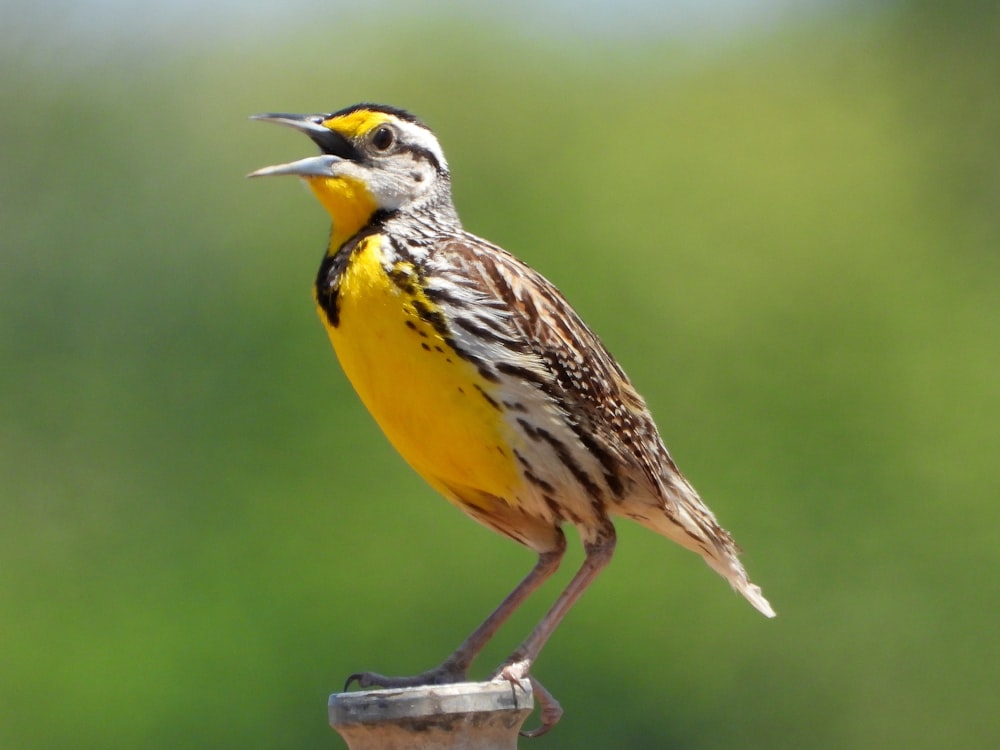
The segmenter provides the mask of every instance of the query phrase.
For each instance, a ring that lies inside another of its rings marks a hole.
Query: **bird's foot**
[[[533,693],[538,702],[540,709],[540,726],[532,730],[521,730],[519,735],[530,738],[538,737],[548,732],[558,723],[562,716],[563,710],[560,704],[554,697],[536,678],[529,674],[531,662],[524,659],[517,659],[502,666],[492,680],[497,681],[509,681],[515,689],[520,688],[520,680],[527,679],[531,685]]]
[[[451,684],[466,681],[466,670],[447,661],[437,667],[419,674],[410,676],[388,676],[373,672],[361,672],[352,674],[347,678],[344,688],[345,693],[354,682],[362,689],[376,687],[392,689],[396,688]]]

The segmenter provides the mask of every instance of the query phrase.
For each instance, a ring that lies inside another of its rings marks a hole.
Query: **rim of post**
[[[515,682],[471,682],[337,693],[332,694],[329,699],[329,717],[331,725],[379,723],[404,718],[504,711],[531,711],[534,706],[532,689],[528,679]]]

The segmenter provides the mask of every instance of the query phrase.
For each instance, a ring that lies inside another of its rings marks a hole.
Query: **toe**
[[[535,697],[538,701],[541,713],[540,718],[541,722],[540,726],[532,730],[519,732],[521,736],[532,738],[542,736],[552,729],[559,721],[564,713],[560,704],[544,686],[532,676],[528,676]]]

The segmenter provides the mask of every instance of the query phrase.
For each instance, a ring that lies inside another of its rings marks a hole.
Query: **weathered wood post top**
[[[343,738],[351,750],[516,750],[519,730],[533,708],[533,695],[528,679],[516,683],[502,682],[461,683],[331,694],[329,701],[329,722]]]

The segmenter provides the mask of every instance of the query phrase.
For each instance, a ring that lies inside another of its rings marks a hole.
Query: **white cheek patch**
[[[414,186],[429,185],[437,178],[437,172],[433,165],[429,164],[425,161],[419,161],[415,159],[413,166],[409,173],[410,179]]]
[[[408,164],[401,165],[398,170],[380,170],[373,175],[369,184],[381,207],[387,210],[395,210],[418,199],[432,189],[437,176],[436,169],[425,161],[412,158]]]

